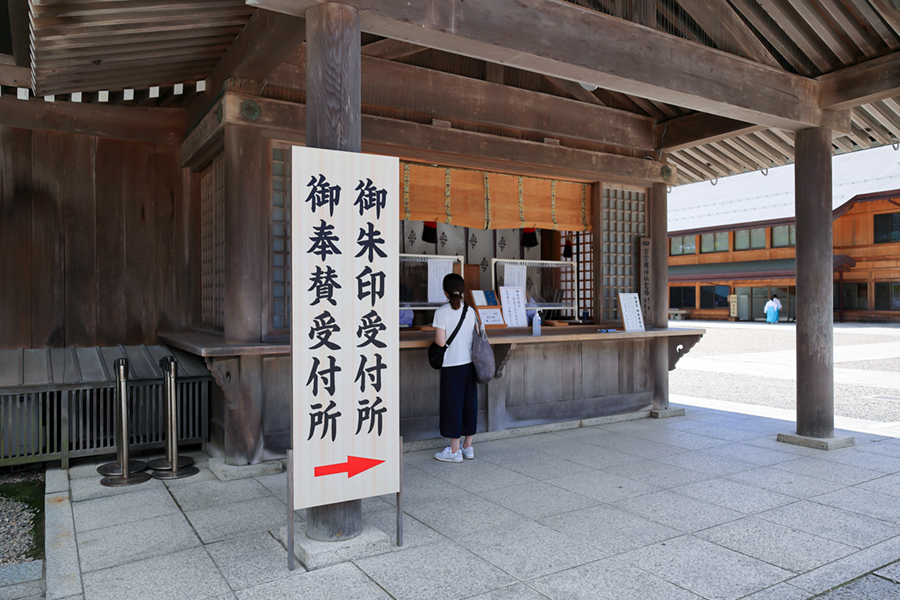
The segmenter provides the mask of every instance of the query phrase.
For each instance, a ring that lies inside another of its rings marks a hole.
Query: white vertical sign
[[[644,323],[641,310],[641,305],[639,295],[635,293],[618,293],[620,311],[626,332],[640,332],[645,331]]]
[[[399,163],[397,158],[297,147],[292,148],[292,216],[291,223],[292,297],[291,338],[293,385],[292,445],[294,454],[294,509],[307,508],[399,491],[399,224],[398,215]]]

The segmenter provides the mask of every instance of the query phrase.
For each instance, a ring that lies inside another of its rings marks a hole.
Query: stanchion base
[[[179,467],[178,471],[155,471],[151,474],[153,478],[164,480],[171,480],[185,478],[197,474],[200,470],[196,467],[192,466],[188,466],[183,468]]]
[[[102,465],[97,468],[98,473],[105,476],[121,476],[123,472],[121,467],[117,462],[113,462]],[[148,467],[146,462],[134,460],[129,460],[129,470],[130,474],[135,474],[145,470]]]
[[[155,471],[163,471],[172,470],[172,464],[165,458],[153,459],[148,464],[149,468]],[[194,459],[188,456],[178,456],[178,468],[181,469],[191,465],[195,462]]]
[[[126,478],[121,476],[111,476],[103,478],[100,483],[104,486],[109,487],[121,487],[138,484],[148,481],[150,477],[149,473],[139,472]]]

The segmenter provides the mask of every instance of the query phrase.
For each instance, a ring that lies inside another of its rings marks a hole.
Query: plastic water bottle
[[[536,311],[532,322],[533,336],[541,336],[541,321],[540,312]]]

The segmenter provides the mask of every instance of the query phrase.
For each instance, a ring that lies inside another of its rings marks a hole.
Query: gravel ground
[[[2,492],[5,485],[18,483],[28,480],[43,480],[43,472],[25,472],[27,473],[0,474],[0,541],[0,565],[27,562],[34,560],[25,556],[32,548],[32,541],[31,529],[35,515],[26,503],[8,499],[2,496]]]
[[[677,368],[670,373],[670,393],[681,395],[793,410],[796,408],[796,382],[791,380],[686,370]],[[835,415],[884,422],[900,421],[900,401],[880,400],[871,397],[876,396],[900,396],[897,390],[854,386],[837,384],[835,388]]]
[[[774,351],[792,349],[796,347],[796,333],[793,327],[767,326],[761,323],[759,329],[737,328],[707,328],[706,333],[698,344],[688,353],[691,358],[715,355]],[[836,346],[894,342],[900,342],[900,335],[872,335],[849,333],[842,333],[835,331],[834,340]]]
[[[889,359],[847,362],[835,363],[835,367],[864,370],[880,371],[885,372],[892,372],[896,373],[900,372],[900,358]],[[895,395],[900,395],[895,389]]]
[[[677,367],[670,374],[670,392],[674,394],[727,401],[792,410],[796,408],[796,381],[758,376],[746,376],[724,373],[693,371]],[[717,355],[785,350],[797,347],[794,329],[771,327],[761,324],[758,329],[709,327],[706,334],[687,356],[692,358]],[[873,398],[877,396],[900,397],[900,390],[838,384],[835,387],[835,415],[884,422],[900,421],[900,401]],[[900,336],[835,332],[835,346],[893,342],[900,342]],[[841,368],[891,372],[900,372],[900,358],[838,363],[834,366]]]

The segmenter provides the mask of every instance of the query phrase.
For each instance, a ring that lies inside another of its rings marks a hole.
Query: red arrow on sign
[[[371,459],[352,456],[348,456],[347,462],[317,467],[314,470],[314,476],[317,477],[346,472],[348,478],[355,476],[386,461],[383,460]]]

